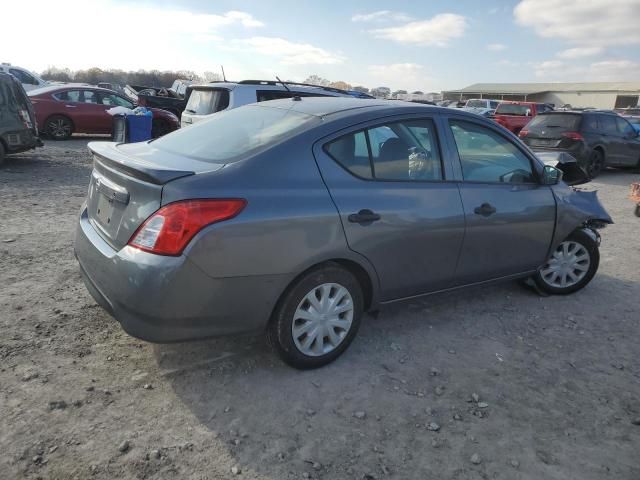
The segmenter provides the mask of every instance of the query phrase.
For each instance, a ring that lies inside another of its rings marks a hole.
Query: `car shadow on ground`
[[[502,441],[501,456],[511,456],[535,463],[540,455],[572,456],[592,444],[588,429],[572,438],[572,446],[566,446],[566,435],[556,426],[576,411],[598,412],[607,397],[607,417],[612,407],[621,416],[640,392],[617,392],[613,378],[622,371],[612,369],[608,363],[632,363],[638,352],[634,342],[623,340],[633,333],[633,311],[617,307],[617,299],[640,294],[640,284],[602,274],[587,289],[570,296],[542,297],[514,282],[436,295],[387,307],[376,317],[366,317],[353,344],[340,359],[321,369],[300,372],[281,363],[260,335],[215,339],[200,342],[153,346],[158,367],[182,402],[245,469],[283,479],[292,470],[307,471],[315,461],[334,478],[380,474],[380,449],[387,451],[386,464],[399,474],[432,473],[455,473],[443,452],[433,448],[433,433],[421,428],[434,420],[447,429],[437,437],[449,455],[468,456],[477,436],[489,443]],[[477,391],[492,404],[501,404],[500,411],[489,421],[478,420],[468,402],[470,392]],[[451,423],[452,412],[460,412],[466,421]],[[615,352],[603,338],[620,340]],[[602,441],[615,443],[615,432]],[[419,458],[410,457],[413,451],[421,451]]]

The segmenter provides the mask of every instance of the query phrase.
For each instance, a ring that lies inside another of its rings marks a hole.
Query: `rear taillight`
[[[143,223],[132,237],[128,244],[133,247],[148,252],[161,255],[177,256],[181,254],[184,249],[195,235],[206,226],[232,218],[239,214],[246,205],[246,199],[203,199],[180,201],[166,205],[158,210]]]
[[[528,130],[526,130],[522,129],[518,134],[519,137],[522,138],[526,137],[528,134],[529,133]]]
[[[28,111],[20,108],[19,113],[25,127],[30,128],[32,127],[32,124],[30,116]]]
[[[575,132],[571,131],[569,132],[565,132],[561,134],[562,136],[570,139],[576,141],[580,141],[584,140],[583,136],[578,132]]]

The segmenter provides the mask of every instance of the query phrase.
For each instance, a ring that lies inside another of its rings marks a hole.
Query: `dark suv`
[[[610,111],[587,110],[585,111],[568,111],[548,112],[538,115],[522,129],[519,135],[526,144],[535,151],[564,151],[574,156],[582,167],[586,169],[593,179],[607,166],[626,167],[640,167],[640,138],[638,133],[626,119]]]

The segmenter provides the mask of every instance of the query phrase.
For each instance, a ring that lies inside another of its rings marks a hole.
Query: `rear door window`
[[[95,104],[99,103],[97,93],[94,91],[89,90],[85,90],[81,93],[83,93],[82,98],[82,102],[84,103],[88,103]]]
[[[443,176],[440,154],[437,144],[435,129],[431,119],[421,119],[388,123],[343,136],[325,145],[325,151],[342,166],[358,177],[369,179],[404,181],[427,181],[442,180]]]
[[[624,119],[620,117],[616,117],[616,121],[619,133],[623,135],[624,136],[629,136],[636,133],[633,127]]]
[[[618,128],[616,122],[616,118],[612,115],[599,115],[598,121],[600,132],[611,135],[619,135]]]
[[[225,89],[193,89],[184,111],[197,115],[207,115],[224,110],[229,106],[229,91]]]

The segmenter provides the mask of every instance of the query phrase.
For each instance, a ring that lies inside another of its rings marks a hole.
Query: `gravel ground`
[[[284,366],[258,337],[240,337],[170,345],[152,345],[129,337],[95,303],[82,284],[71,248],[76,217],[86,192],[91,165],[84,137],[10,158],[0,172],[0,478],[85,479],[211,479],[234,478],[289,479],[381,479],[385,478],[638,480],[640,444],[640,259],[639,222],[626,195],[634,175],[610,170],[592,184],[617,223],[603,231],[601,268],[591,285],[573,296],[542,298],[514,283],[437,296],[387,308],[377,318],[367,317],[353,345],[336,363],[316,371],[300,372]]]

